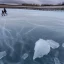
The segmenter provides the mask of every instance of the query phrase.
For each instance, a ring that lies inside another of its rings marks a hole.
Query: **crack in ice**
[[[27,34],[31,32],[38,27],[35,27],[31,29],[24,34]]]
[[[13,50],[14,50],[12,45],[11,45],[10,46],[11,41],[9,44],[9,39],[7,38],[10,38],[6,35],[5,31],[7,31],[11,37],[11,40],[13,45],[13,41],[12,40],[13,38],[10,32],[8,32],[10,31],[6,29],[6,19],[4,22],[4,25],[2,29],[3,39],[6,45],[12,49]]]
[[[16,37],[17,35],[17,39],[20,35],[20,34],[25,27],[24,25],[21,30],[18,32],[17,31]]]

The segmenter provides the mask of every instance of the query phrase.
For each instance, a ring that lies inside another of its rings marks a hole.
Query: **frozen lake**
[[[1,58],[1,63],[12,64],[22,64],[20,63],[25,64],[64,64],[64,12],[62,11],[41,11],[33,10],[17,9],[7,9],[7,11],[8,15],[6,16],[2,16],[0,15],[0,52],[3,53],[1,57],[2,59]],[[0,8],[0,13],[1,13],[2,8],[1,10]],[[4,50],[5,52],[5,53],[3,52]],[[46,46],[46,50],[45,48]]]

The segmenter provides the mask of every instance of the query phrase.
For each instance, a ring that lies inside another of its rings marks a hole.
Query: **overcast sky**
[[[64,0],[0,0],[0,3],[29,3],[42,4],[56,4],[64,2]]]

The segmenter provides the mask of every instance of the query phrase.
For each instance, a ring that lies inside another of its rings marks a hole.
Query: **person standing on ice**
[[[5,8],[4,9],[4,15],[7,15],[7,12]]]
[[[2,9],[2,16],[4,16],[4,11]]]

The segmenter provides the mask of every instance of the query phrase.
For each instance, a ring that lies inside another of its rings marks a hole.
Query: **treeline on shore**
[[[40,5],[36,4],[28,4],[24,3],[22,4],[16,5],[4,4],[0,4],[0,8],[11,8],[16,9],[14,8],[21,9],[27,9],[40,10],[56,10],[54,11],[59,10],[64,10],[64,3],[55,5],[47,4],[46,5],[44,4]]]
[[[36,4],[30,4],[24,3],[20,5],[25,6],[64,6],[64,1],[63,3],[55,4],[57,5],[49,4],[40,4],[42,5]]]
[[[24,3],[16,5],[12,5],[13,6],[64,6],[64,1],[63,3],[55,4],[57,5],[49,4],[34,4]],[[12,4],[0,4],[1,5],[10,5]]]

